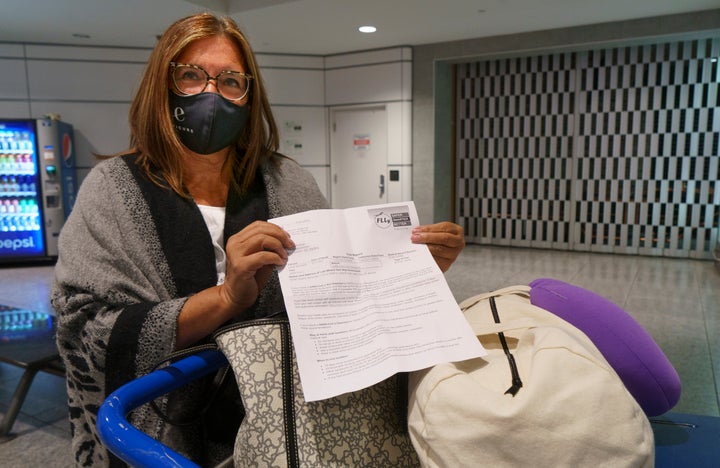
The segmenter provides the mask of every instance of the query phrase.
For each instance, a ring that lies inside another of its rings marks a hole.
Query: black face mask
[[[246,106],[239,106],[224,98],[217,93],[207,92],[189,96],[179,96],[170,90],[169,95],[170,109],[176,133],[186,147],[199,154],[210,154],[220,150],[234,143],[239,137],[244,128],[249,112]]]

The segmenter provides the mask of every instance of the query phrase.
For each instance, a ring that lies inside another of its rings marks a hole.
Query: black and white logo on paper
[[[398,205],[396,206],[385,206],[378,208],[368,210],[368,214],[376,226],[382,229],[393,228],[403,228],[410,227],[412,223],[408,206],[404,205]]]

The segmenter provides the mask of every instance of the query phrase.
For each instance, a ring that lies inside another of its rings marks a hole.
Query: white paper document
[[[425,245],[413,244],[410,239],[412,228],[419,223],[412,201],[339,210],[315,210],[269,220],[289,232],[297,247],[290,253],[287,265],[278,272],[290,323],[305,401],[316,401],[368,387],[398,372],[418,370],[443,362],[453,362],[481,356],[486,353],[463,316],[439,268]]]

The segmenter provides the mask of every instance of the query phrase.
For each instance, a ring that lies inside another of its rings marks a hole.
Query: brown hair
[[[250,115],[244,129],[223,169],[231,172],[231,182],[240,192],[249,188],[262,159],[272,159],[279,146],[278,132],[255,57],[247,39],[233,20],[227,17],[217,17],[209,13],[202,13],[180,19],[170,26],[160,38],[151,55],[137,93],[131,105],[129,116],[131,148],[122,154],[140,153],[138,162],[152,180],[161,185],[166,184],[151,172],[154,168],[159,169],[172,189],[183,196],[189,196],[183,184],[183,167],[178,156],[184,150],[184,146],[176,135],[169,110],[168,92],[170,79],[169,65],[188,45],[197,40],[214,36],[223,35],[231,39],[238,46],[246,73],[252,76],[247,103]]]

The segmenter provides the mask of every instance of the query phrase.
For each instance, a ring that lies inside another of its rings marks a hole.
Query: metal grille
[[[488,61],[459,65],[457,76],[457,220],[464,226],[468,242],[588,251],[597,251],[685,257],[710,258],[717,241],[720,212],[720,168],[718,164],[718,139],[720,135],[720,103],[718,62],[712,59],[720,57],[720,39],[712,39]]]

